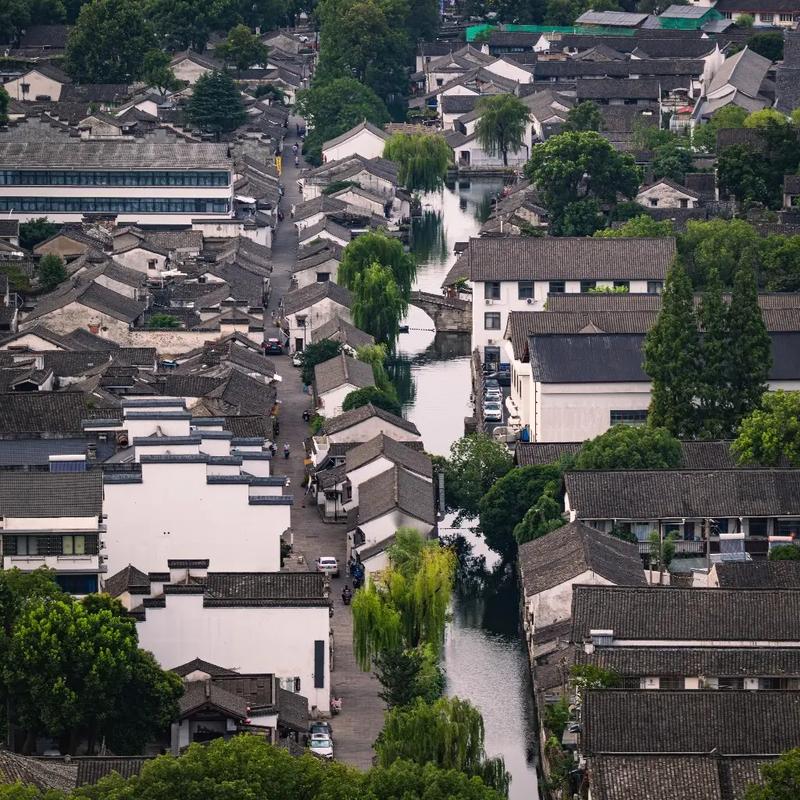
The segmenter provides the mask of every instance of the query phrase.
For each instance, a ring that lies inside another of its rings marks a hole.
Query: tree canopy
[[[406,301],[410,295],[411,287],[416,276],[416,263],[414,257],[405,251],[402,242],[396,238],[387,236],[383,231],[372,231],[357,237],[345,247],[337,274],[337,281],[354,292],[357,278],[375,262],[390,269],[396,283]]]
[[[525,136],[527,124],[530,119],[530,110],[519,98],[512,94],[498,94],[481,98],[476,109],[481,113],[475,128],[478,141],[483,149],[491,155],[502,157],[504,166],[508,166],[508,152],[519,152],[525,144]]]
[[[680,184],[684,182],[686,173],[692,170],[692,152],[687,142],[676,140],[655,148],[652,163],[653,175],[655,179],[668,178]]]
[[[399,324],[407,309],[407,301],[396,281],[391,268],[376,261],[355,276],[353,283],[353,298],[351,311],[354,324],[362,330],[372,335],[376,342],[384,344],[390,349],[394,347],[399,331]]]
[[[10,100],[10,97],[6,89],[0,86],[0,124],[6,124],[8,120],[8,108]]]
[[[607,238],[642,237],[659,237],[674,236],[674,230],[671,220],[657,221],[647,214],[643,214],[631,218],[618,227],[614,228],[605,228],[594,233],[594,237]]]
[[[597,105],[588,99],[579,103],[568,111],[566,120],[564,124],[564,130],[573,132],[588,131],[599,131],[602,124],[602,115]]]
[[[304,151],[310,161],[315,164],[321,163],[321,154],[322,146],[325,142],[338,136],[365,120],[382,127],[389,119],[389,114],[382,100],[371,89],[352,77],[340,77],[323,82],[315,80],[309,89],[298,92],[296,106],[297,113],[309,121],[309,130],[304,146]]]
[[[169,91],[175,91],[181,84],[176,78],[170,66],[171,59],[167,53],[159,49],[152,49],[145,54],[142,71],[142,80],[149,86],[158,90],[162,97]]]
[[[303,383],[307,385],[312,385],[314,378],[314,367],[319,364],[329,360],[339,354],[342,350],[342,344],[332,339],[324,339],[307,345],[303,351],[303,359],[301,371],[301,378]]]
[[[45,217],[40,217],[20,224],[19,229],[19,240],[22,247],[28,250],[32,250],[36,245],[54,235],[62,227],[58,224],[50,221]]]
[[[386,141],[383,157],[397,163],[399,183],[410,191],[417,192],[425,192],[436,191],[442,187],[446,173],[452,159],[452,151],[443,137],[439,135],[395,133]]]
[[[215,71],[201,76],[194,86],[193,92],[186,109],[187,117],[191,123],[203,131],[217,135],[234,130],[246,121],[246,114],[240,93],[233,80],[226,72]]]
[[[388,394],[376,386],[371,386],[352,391],[345,396],[342,406],[344,412],[369,404],[387,411],[397,416],[402,416],[402,407],[395,397]]]
[[[788,751],[776,760],[764,764],[760,768],[763,781],[763,785],[751,785],[746,789],[745,800],[792,800],[800,795],[800,748]]]
[[[615,425],[604,433],[585,443],[577,455],[574,464],[575,469],[603,470],[616,469],[673,469],[680,466],[682,456],[680,442],[665,429],[646,426]]]
[[[776,467],[785,461],[792,466],[800,466],[800,392],[778,391],[765,393],[761,399],[760,407],[754,410],[742,420],[733,448],[739,459],[740,463]]]
[[[63,259],[59,256],[55,254],[46,254],[40,261],[37,268],[37,276],[42,289],[46,292],[51,291],[64,281],[68,276]]]
[[[253,66],[266,64],[268,53],[268,49],[261,41],[259,36],[251,32],[248,26],[240,24],[230,30],[225,40],[215,48],[215,52],[228,64],[235,66],[237,70],[241,71]]]

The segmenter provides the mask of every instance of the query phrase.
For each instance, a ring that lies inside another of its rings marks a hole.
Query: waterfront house
[[[320,194],[328,186],[334,183],[351,182],[373,193],[386,198],[387,202],[394,197],[398,186],[398,173],[396,164],[380,157],[368,158],[358,153],[345,158],[328,162],[302,173],[298,181],[304,200],[312,199]]]
[[[342,413],[342,405],[347,395],[356,390],[375,386],[372,364],[349,357],[342,352],[333,358],[314,366],[314,391],[317,413],[325,417],[331,417]]]

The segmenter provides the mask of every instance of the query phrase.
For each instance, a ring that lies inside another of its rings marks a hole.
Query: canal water
[[[452,620],[447,629],[444,654],[448,694],[468,699],[483,713],[488,755],[502,755],[512,776],[509,800],[534,800],[538,797],[535,766],[536,742],[526,652],[519,630],[518,591],[514,574],[499,568],[496,555],[469,529],[451,529],[452,520],[443,521],[441,536],[458,536],[462,549],[470,550],[471,580],[460,581],[454,599]],[[431,321],[422,311],[411,306],[407,320],[410,333],[400,335],[393,373],[408,418],[418,426],[428,452],[446,455],[452,442],[464,434],[464,418],[471,415],[470,394],[469,336],[435,335]],[[480,178],[446,187],[442,193],[423,196],[423,216],[413,224],[411,247],[419,263],[416,288],[440,294],[442,281],[455,260],[454,245],[476,235],[490,212],[490,201],[502,188],[502,179]]]

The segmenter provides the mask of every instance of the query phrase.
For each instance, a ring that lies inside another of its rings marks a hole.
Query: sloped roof
[[[433,490],[432,483],[400,467],[396,466],[360,484],[359,493],[358,524],[364,524],[397,508],[423,522],[433,525],[435,521]]]
[[[69,473],[0,471],[0,515],[7,517],[86,517],[99,516],[102,512],[102,474],[98,471]]]
[[[522,582],[526,596],[537,594],[571,580],[590,570],[615,585],[645,585],[645,577],[637,545],[617,538],[576,521],[568,524],[542,537],[519,546],[519,564]]]
[[[8,785],[19,782],[25,784],[34,786],[43,791],[54,789],[64,792],[70,792],[75,788],[77,775],[77,767],[74,763],[65,763],[64,759],[40,758],[25,756],[2,749],[0,753],[0,783]]]
[[[349,290],[331,281],[316,282],[287,293],[283,298],[283,308],[284,314],[292,314],[307,308],[325,298],[329,298],[343,307],[349,308],[352,302],[352,296]]]
[[[89,407],[87,398],[82,392],[31,392],[11,393],[0,395],[0,434],[41,433],[82,433],[82,421],[88,418],[117,419],[121,418],[121,412],[118,408],[98,407]]]
[[[724,562],[717,564],[715,568],[720,587],[725,588],[800,589],[800,561],[770,561],[737,562]]]
[[[115,773],[126,779],[139,774],[145,763],[152,758],[135,756],[127,757],[110,757],[98,756],[96,757],[84,757],[77,759],[77,773],[76,786],[94,785],[102,778]]]
[[[762,56],[745,46],[742,50],[726,59],[711,79],[706,92],[707,95],[713,94],[727,85],[732,86],[749,97],[754,98],[758,95],[761,85],[772,63],[769,59]]]
[[[184,693],[179,701],[179,714],[181,718],[186,718],[207,706],[212,706],[232,718],[243,722],[248,716],[248,707],[245,700],[227,691],[209,679],[207,680],[192,681],[185,684]]]
[[[314,382],[317,394],[320,395],[346,384],[350,384],[358,388],[364,388],[376,385],[371,364],[351,358],[342,352],[333,358],[314,366]]]
[[[227,675],[239,675],[236,671],[218,666],[199,658],[195,658],[190,661],[171,669],[182,678],[196,671],[204,672],[210,676],[215,677]]]
[[[347,471],[355,470],[381,456],[408,470],[427,477],[432,477],[432,463],[430,457],[423,452],[409,447],[382,433],[372,439],[357,446],[347,452],[345,466]]]
[[[105,580],[104,584],[106,592],[113,597],[117,597],[126,592],[133,590],[142,590],[149,594],[150,586],[150,579],[148,575],[130,564]]]
[[[419,435],[419,431],[414,423],[375,406],[370,403],[326,420],[322,429],[323,434],[335,434],[369,419],[373,417],[377,417],[384,421],[413,434]]]
[[[290,606],[305,607],[326,606],[329,602],[324,589],[325,578],[321,573],[208,573],[207,577],[202,579],[205,586],[204,605],[210,607],[241,606],[270,606],[283,607]]]
[[[371,133],[385,141],[390,137],[384,131],[366,120],[362,122],[340,135],[323,143],[322,150],[324,151],[343,143],[362,131],[367,131]]]
[[[312,339],[316,342],[325,339],[331,339],[348,345],[354,348],[374,344],[374,337],[366,333],[340,317],[335,316],[312,331]]]

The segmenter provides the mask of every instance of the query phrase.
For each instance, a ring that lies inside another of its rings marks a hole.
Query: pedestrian
[[[299,123],[296,123],[296,133],[299,137],[300,131],[300,127]]]
[[[287,441],[287,443],[285,443],[283,447],[284,457],[286,459],[288,459],[290,455],[290,445]]]
[[[271,441],[270,446],[271,455],[275,458],[277,451],[277,447],[275,443]]]
[[[296,154],[294,161],[295,165],[295,167],[299,167],[299,158]]]
[[[298,144],[296,143],[294,143],[292,147],[292,151],[294,155],[297,155],[298,151]]]

